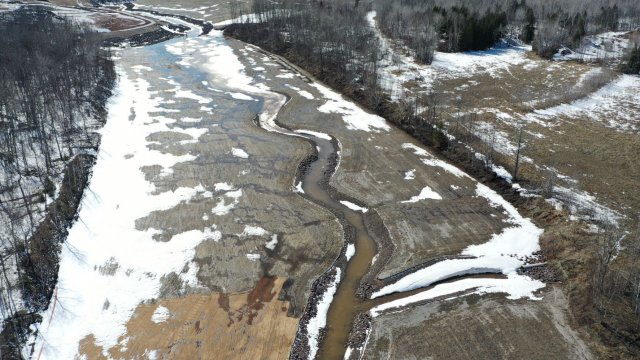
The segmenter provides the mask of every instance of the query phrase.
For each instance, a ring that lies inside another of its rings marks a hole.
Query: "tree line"
[[[606,31],[627,30],[636,29],[640,24],[640,2],[624,0],[619,1],[599,0],[584,1],[560,0],[492,0],[476,1],[454,0],[450,1],[436,0],[375,0],[371,9],[376,10],[380,28],[387,37],[399,41],[420,61],[427,64],[431,63],[434,51],[452,52],[476,50],[483,50],[495,45],[500,40],[532,44],[535,52],[544,57],[551,58],[562,46],[577,47],[585,35]]]
[[[261,0],[254,0],[249,9],[245,9],[237,2],[231,1],[231,17],[237,17],[249,13],[255,14],[255,21],[248,17],[246,24],[232,24],[226,31],[249,42],[258,43],[272,51],[286,56],[321,77],[329,73],[328,83],[338,88],[364,86],[376,92],[377,82],[377,70],[381,56],[380,43],[372,30],[367,24],[365,14],[361,8],[354,7],[352,3],[337,1],[295,1],[287,0],[280,2]]]
[[[24,7],[18,10],[0,13],[0,125],[0,311],[4,321],[0,342],[3,357],[16,350],[36,312],[46,309],[57,278],[58,256],[62,240],[61,236],[73,218],[82,189],[88,175],[88,155],[97,149],[99,137],[95,131],[100,127],[105,116],[104,106],[117,77],[108,49],[102,47],[99,35],[87,26],[64,18],[42,9]]]

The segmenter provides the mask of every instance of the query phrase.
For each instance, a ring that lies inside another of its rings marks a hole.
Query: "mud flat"
[[[288,138],[259,129],[252,120],[267,107],[262,97],[228,86],[229,79],[219,75],[233,73],[234,54],[220,34],[198,37],[199,31],[188,37],[149,46],[116,51],[120,80],[103,135],[103,147],[79,215],[81,220],[70,230],[69,245],[62,256],[59,288],[40,328],[42,336],[34,348],[44,358],[72,358],[77,355],[149,356],[153,352],[181,357],[208,356],[219,351],[242,359],[262,352],[265,358],[285,358],[296,335],[297,321],[304,309],[320,269],[328,269],[343,249],[343,229],[332,213],[296,194],[293,184],[298,167],[314,150],[306,139]],[[161,326],[152,319],[159,306],[166,308]],[[225,333],[212,343],[205,335]],[[113,192],[114,185],[125,192]]]
[[[362,358],[370,359],[389,358],[475,359],[498,359],[515,358],[538,359],[594,359],[589,349],[577,333],[571,329],[571,320],[567,316],[567,300],[557,287],[553,286],[543,293],[544,299],[537,301],[509,301],[498,295],[480,297],[475,295],[453,299],[442,299],[375,317]]]

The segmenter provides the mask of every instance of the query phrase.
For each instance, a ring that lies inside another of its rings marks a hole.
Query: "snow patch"
[[[293,86],[289,84],[285,84],[285,86],[291,88],[291,89],[296,91],[300,95],[309,100],[313,100],[314,98],[314,96],[310,93],[297,87]],[[277,76],[275,77],[279,77],[281,76]]]
[[[371,315],[375,317],[389,310],[399,309],[411,304],[446,296],[467,292],[463,295],[477,294],[502,293],[507,294],[507,298],[512,300],[523,298],[538,299],[533,293],[546,285],[540,281],[524,276],[509,274],[506,279],[486,279],[474,278],[464,279],[448,283],[439,284],[430,289],[408,297],[388,302],[375,307],[370,310]]]
[[[335,268],[336,273],[333,281],[325,291],[321,299],[318,301],[316,315],[310,319],[307,324],[307,332],[309,348],[309,359],[315,359],[319,347],[319,340],[318,338],[322,329],[326,326],[327,315],[330,305],[337,290],[340,280],[341,268]]]
[[[152,321],[157,324],[159,323],[166,322],[172,315],[172,314],[169,309],[161,305],[157,307],[152,315],[151,320]]]
[[[356,248],[355,250],[355,244],[348,244],[345,253],[345,255],[347,262],[355,255]]]
[[[340,203],[348,208],[352,210],[357,211],[364,213],[365,213],[369,210],[367,208],[361,207],[355,204],[345,200],[341,200]]]
[[[370,132],[389,131],[390,127],[384,119],[376,115],[369,114],[352,102],[346,100],[339,94],[325,86],[317,83],[310,84],[317,89],[327,101],[324,105],[320,106],[318,110],[324,113],[331,113],[340,114],[348,129]]]
[[[246,253],[246,258],[251,261],[256,261],[260,260],[260,254],[252,253],[248,253],[247,255]]]
[[[246,225],[242,234],[242,236],[261,236],[269,234],[266,230],[258,226],[254,226]]]
[[[513,226],[505,228],[500,234],[494,234],[487,243],[476,245],[471,245],[462,251],[462,255],[470,257],[444,260],[409,274],[373,293],[372,298],[383,296],[396,292],[404,292],[428,286],[434,283],[457,276],[482,273],[501,273],[507,275],[514,283],[532,285],[524,289],[507,287],[514,291],[508,296],[518,298],[522,294],[531,294],[533,287],[539,288],[544,286],[544,283],[521,280],[522,275],[517,274],[517,269],[524,264],[524,258],[531,256],[540,249],[538,240],[544,231],[537,227],[528,219],[522,217],[512,205],[494,191],[482,184],[476,183],[476,194],[488,200],[491,206],[502,209],[509,218],[505,221]],[[483,281],[492,279],[482,279]]]
[[[264,245],[270,250],[274,250],[278,243],[278,236],[277,234],[273,234],[270,241],[269,241]]]
[[[425,186],[421,191],[419,195],[414,196],[410,199],[405,201],[402,201],[402,203],[413,203],[417,202],[421,200],[427,199],[442,200],[442,198],[439,194],[432,190],[429,186]]]
[[[406,171],[404,174],[404,179],[407,180],[411,180],[415,179],[415,173],[416,169],[411,169],[413,170]]]
[[[244,150],[240,148],[234,148],[236,147],[232,148],[232,155],[238,157],[247,159],[249,156],[249,154]]]
[[[303,130],[295,130],[296,133],[302,134],[309,135],[322,139],[330,141],[333,138],[329,135],[324,133],[308,130],[307,130],[301,129]]]
[[[446,162],[436,158],[425,150],[413,144],[409,143],[404,143],[401,148],[405,149],[412,150],[415,154],[421,157],[429,157],[421,159],[424,164],[429,166],[442,168],[442,169],[455,176],[461,178],[467,178],[472,179],[471,177],[461,170],[454,166]]]

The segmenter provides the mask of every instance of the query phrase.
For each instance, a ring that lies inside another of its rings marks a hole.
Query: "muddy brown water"
[[[332,173],[330,159],[336,150],[330,141],[314,138],[314,142],[319,148],[318,159],[311,164],[303,180],[302,187],[306,195],[322,206],[344,215],[345,221],[352,226],[355,231],[355,254],[348,263],[327,314],[326,335],[320,346],[317,357],[321,359],[340,359],[344,357],[345,348],[354,318],[360,310],[363,301],[356,296],[356,291],[362,278],[366,273],[376,252],[376,244],[367,231],[362,213],[348,208],[332,197],[322,184],[327,170]]]

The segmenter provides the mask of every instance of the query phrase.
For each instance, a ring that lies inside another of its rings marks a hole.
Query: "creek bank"
[[[357,315],[355,307],[351,303],[360,304],[364,299],[359,291],[363,279],[369,272],[370,265],[374,254],[368,255],[364,252],[356,251],[355,257],[368,256],[363,274],[358,273],[363,269],[357,269],[354,276],[348,265],[355,259],[346,260],[347,245],[370,241],[369,245],[375,248],[377,242],[373,237],[389,237],[388,232],[380,219],[375,226],[368,226],[376,221],[367,221],[363,213],[350,210],[339,201],[346,200],[363,207],[367,204],[341,193],[329,183],[339,163],[340,143],[332,136],[330,141],[316,139],[309,135],[302,135],[278,121],[282,111],[285,109],[291,98],[285,94],[276,92],[287,99],[278,110],[274,117],[274,125],[285,131],[275,131],[291,136],[301,137],[308,141],[311,146],[310,154],[298,164],[293,186],[302,183],[303,191],[299,195],[331,212],[342,226],[344,242],[341,251],[331,266],[317,279],[313,282],[310,296],[299,323],[298,331],[290,352],[290,359],[305,359],[314,353],[322,354],[327,346],[325,341],[331,313],[346,308],[349,315],[343,319],[349,322],[348,327],[344,332],[345,344],[340,344],[340,348],[344,348],[353,322]],[[312,349],[309,338],[309,323],[318,315],[327,318],[327,323],[320,331],[317,338],[318,348]],[[336,286],[336,280],[340,280],[337,286],[338,288],[327,314],[318,314],[318,307],[330,287]],[[355,276],[358,286],[351,291],[346,283],[347,277]],[[337,303],[336,299],[341,293],[347,296],[347,305]],[[331,335],[345,327],[334,326]],[[253,122],[261,127],[259,114]],[[286,294],[278,296],[286,299]],[[289,313],[295,315],[295,309]],[[336,310],[337,305],[343,305]],[[368,216],[373,219],[375,215]]]

